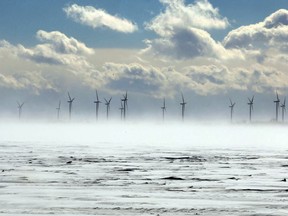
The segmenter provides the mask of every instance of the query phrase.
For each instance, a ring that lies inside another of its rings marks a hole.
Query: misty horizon
[[[238,98],[228,97],[228,95],[211,97],[199,96],[195,100],[188,95],[184,95],[186,104],[185,109],[185,120],[190,121],[221,121],[226,122],[230,121],[230,98],[235,104],[233,111],[233,118],[234,122],[249,122],[249,114],[248,97]],[[67,102],[69,98],[63,97],[57,101],[47,100],[47,104],[39,103],[39,101],[27,100],[22,100],[24,104],[22,112],[22,119],[31,120],[44,119],[57,120],[57,112],[58,104],[61,100],[61,107],[59,115],[59,120],[65,121],[70,119],[68,110],[69,106]],[[161,120],[163,115],[163,111],[161,107],[163,106],[163,98],[151,98],[147,96],[145,100],[137,98],[132,92],[131,97],[128,91],[128,103],[127,118],[143,120],[147,119]],[[275,95],[266,96],[264,101],[262,95],[256,94],[252,114],[252,121],[261,122],[271,122],[275,121]],[[77,120],[90,121],[95,120],[95,105],[93,96],[88,102],[87,98],[81,98],[73,94],[74,99],[71,119]],[[166,107],[165,116],[165,120],[181,120],[181,94],[178,98],[165,98],[165,103]],[[121,120],[121,99],[124,95],[118,95],[111,97],[105,94],[106,98],[112,98],[110,106],[109,113],[111,120]],[[18,111],[17,104],[20,100],[14,103],[11,101],[9,105],[12,106],[9,111],[7,103],[0,106],[0,118],[12,120],[18,118]],[[102,101],[99,105],[99,120],[107,120],[106,114],[107,110],[105,104],[105,97],[100,96],[98,100]],[[279,122],[282,122],[282,111],[279,104]],[[280,98],[280,104],[282,105],[284,98]]]

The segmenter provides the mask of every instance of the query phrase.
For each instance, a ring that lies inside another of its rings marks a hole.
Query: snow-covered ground
[[[1,123],[0,131],[0,215],[113,215],[242,215],[288,215],[288,127],[275,125],[259,126],[230,125],[162,124],[118,123],[112,124],[50,124],[25,124]]]

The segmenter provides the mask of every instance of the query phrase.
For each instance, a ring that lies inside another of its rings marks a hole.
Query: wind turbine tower
[[[18,108],[18,116],[20,121],[22,113],[22,108],[24,104],[24,102],[20,104],[17,100]]]
[[[57,109],[56,107],[57,113],[57,118],[59,121],[60,115],[61,105],[61,101],[60,99]]]
[[[282,113],[282,122],[284,122],[284,120],[286,109],[286,96],[282,105],[281,103]]]
[[[96,100],[94,102],[96,106],[96,120],[98,120],[98,117],[99,105],[101,102],[99,99],[97,89],[96,92]]]
[[[184,121],[185,110],[185,106],[187,103],[186,101],[185,103],[184,97],[182,92],[181,94],[182,98],[182,102],[180,104],[182,108],[182,121]]]
[[[120,100],[123,101],[123,109],[124,107],[123,111],[124,121],[126,118],[126,114],[128,107],[128,99],[127,90],[125,95],[122,96],[124,97]]]
[[[69,119],[71,120],[72,106],[73,102],[75,98],[71,98],[70,94],[69,93],[68,91],[68,96],[69,100],[67,101],[69,104]]]
[[[249,105],[249,120],[251,123],[252,115],[254,100],[254,95],[251,100],[249,97],[248,100],[250,102],[246,103]]]
[[[166,109],[165,97],[163,100],[163,106],[161,107],[162,111],[162,118],[164,122]]]
[[[230,110],[230,121],[232,122],[233,121],[233,117],[234,107],[236,103],[235,102],[233,103],[231,99],[229,99],[230,101],[230,106],[229,104]]]
[[[277,91],[276,93],[276,100],[274,102],[276,105],[276,122],[278,122],[278,117],[279,107],[280,101]]]
[[[107,120],[109,117],[110,103],[112,99],[112,97],[108,100],[104,98],[106,107],[107,108],[106,110]]]
[[[121,107],[119,108],[121,113],[121,120],[123,120],[123,113],[124,109],[123,104],[121,99],[120,101]]]

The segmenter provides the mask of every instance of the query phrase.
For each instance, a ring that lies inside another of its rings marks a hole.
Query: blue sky
[[[45,1],[33,0],[2,0],[0,4],[0,60],[6,64],[0,64],[0,97],[6,102],[0,110],[9,110],[16,100],[30,101],[31,110],[53,110],[59,100],[66,100],[68,90],[83,103],[77,108],[90,112],[91,105],[88,101],[93,100],[95,88],[102,93],[103,97],[119,97],[126,91],[134,98],[135,106],[142,110],[156,109],[155,101],[160,103],[164,97],[177,107],[180,92],[184,92],[192,105],[189,112],[200,114],[205,110],[210,113],[210,107],[217,107],[222,110],[217,101],[225,104],[230,96],[243,110],[242,115],[246,115],[246,98],[256,94],[263,113],[269,113],[274,109],[273,98],[277,90],[282,99],[287,95],[288,74],[286,70],[288,65],[288,2],[284,0],[169,0],[110,0],[78,1],[56,0]],[[193,104],[194,99],[207,105],[205,109],[197,109],[198,105]],[[44,96],[50,100],[40,99]],[[180,110],[174,108],[175,114]],[[115,104],[114,110],[119,110]]]

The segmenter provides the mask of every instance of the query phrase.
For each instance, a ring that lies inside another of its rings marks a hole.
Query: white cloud
[[[137,31],[138,28],[137,25],[126,19],[111,15],[102,9],[97,9],[91,6],[80,6],[76,4],[71,5],[63,9],[68,17],[73,19],[74,21],[91,27],[94,28],[104,27],[109,28],[113,30],[125,33],[131,33]]]
[[[227,18],[222,18],[219,13],[218,9],[213,7],[207,0],[198,0],[193,4],[185,5],[184,0],[160,0],[166,7],[164,12],[155,17],[151,22],[147,24],[147,28],[154,31],[159,35],[163,37],[175,34],[174,28],[189,28],[212,29],[222,29],[226,28],[229,24]]]
[[[277,11],[269,16],[262,22],[255,24],[241,27],[237,29],[233,30],[224,38],[223,43],[226,48],[231,49],[229,48],[246,49],[252,50],[257,49],[264,50],[272,48],[286,49],[288,48],[286,43],[288,39],[288,10],[282,9]]]
[[[49,43],[56,52],[66,54],[89,55],[94,53],[93,49],[89,48],[83,43],[79,41],[72,37],[68,37],[64,34],[58,31],[47,32],[40,29],[37,33],[37,37],[41,42],[45,42]]]
[[[86,60],[86,56],[91,55],[94,53],[93,49],[89,48],[83,43],[78,41],[72,37],[70,38],[64,34],[60,32],[56,31],[48,32],[41,30],[37,31],[37,38],[44,43],[36,45],[35,47],[27,48],[21,45],[14,46],[14,52],[19,56],[25,59],[33,61],[37,63],[51,64],[60,65],[70,65],[74,67],[89,66],[89,64]]]
[[[107,82],[106,87],[107,87],[116,91],[127,91],[125,90],[136,92],[143,94],[149,94],[154,96],[158,96],[162,94],[164,89],[168,82],[167,77],[163,73],[161,69],[150,66],[145,66],[137,63],[127,64],[123,64],[107,63],[102,67],[102,72],[105,77]]]
[[[213,7],[207,0],[198,0],[193,4],[185,5],[184,0],[160,0],[166,6],[165,11],[154,18],[151,22],[146,25],[146,28],[153,31],[160,36],[160,38],[145,41],[148,47],[142,52],[151,56],[161,56],[167,58],[179,60],[186,60],[204,56],[208,57],[224,59],[234,57],[235,53],[231,51],[226,51],[222,44],[214,40],[208,32],[203,29],[221,29],[226,28],[229,24],[227,18],[222,18],[219,13],[218,9]],[[238,57],[242,54],[237,53]]]
[[[209,33],[203,30],[195,28],[178,28],[174,27],[174,32],[171,36],[163,37],[149,41],[149,40],[146,41],[147,47],[143,52],[149,55],[162,56],[167,57],[171,59],[182,60],[192,59],[197,57],[201,57],[224,58],[230,58],[234,55],[232,51],[226,51],[222,44],[217,42],[211,37]]]
[[[83,43],[78,41],[72,37],[68,37],[64,34],[58,31],[48,32],[41,30],[37,32],[37,37],[42,43],[32,47],[26,47],[20,44],[14,45],[6,41],[0,41],[0,57],[5,63],[0,74],[0,86],[7,88],[18,89],[28,89],[35,93],[37,93],[44,89],[53,89],[55,92],[68,86],[72,83],[84,82],[90,75],[93,71],[92,64],[88,61],[88,57],[94,54],[94,50],[88,47]]]

